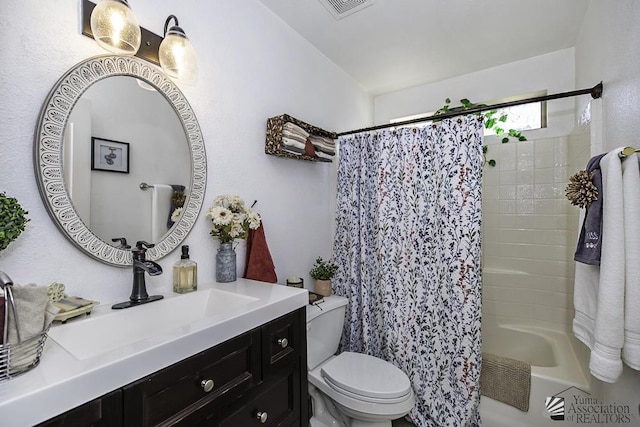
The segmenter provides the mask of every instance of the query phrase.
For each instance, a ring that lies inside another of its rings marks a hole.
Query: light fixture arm
[[[178,18],[174,15],[169,15],[165,22],[164,29],[164,36],[166,39],[167,35],[175,35],[181,37],[187,38],[186,34],[183,29],[179,25]],[[175,20],[175,25],[169,27],[169,24],[173,18],[174,22]]]
[[[178,18],[174,15],[168,15],[170,16],[166,19],[164,27],[164,37],[166,37],[169,24],[172,19],[175,21],[175,26],[179,26]]]

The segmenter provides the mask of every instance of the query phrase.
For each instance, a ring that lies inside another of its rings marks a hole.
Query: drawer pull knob
[[[210,379],[208,380],[202,380],[200,385],[204,390],[204,391],[208,393],[209,392],[214,388],[214,381]]]
[[[263,424],[267,422],[268,416],[267,412],[258,412],[255,418]]]
[[[288,345],[288,339],[286,338],[280,338],[282,339],[278,339],[277,343],[283,348],[286,348]]]

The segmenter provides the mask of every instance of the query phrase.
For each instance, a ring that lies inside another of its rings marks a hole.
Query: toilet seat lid
[[[327,362],[321,369],[322,376],[335,385],[343,389],[364,397],[391,399],[406,396],[411,391],[411,384],[408,377],[398,368],[390,363],[378,358],[360,353],[344,352]]]

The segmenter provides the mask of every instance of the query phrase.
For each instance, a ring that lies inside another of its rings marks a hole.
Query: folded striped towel
[[[297,133],[286,130],[283,130],[283,137],[284,137],[295,140],[299,142],[304,144],[306,142],[307,138]]]
[[[335,143],[328,143],[325,138],[321,137],[317,137],[313,135],[309,137],[309,139],[316,149],[325,153],[331,155],[335,154]]]
[[[281,144],[281,150],[293,154],[300,155],[304,154],[304,149],[302,149],[288,145],[284,144]]]
[[[315,155],[316,153],[316,157],[322,158],[325,159],[332,160],[334,154],[328,154],[323,152],[319,150],[316,150]]]
[[[285,122],[283,125],[283,130],[287,130],[298,134],[302,136],[306,139],[310,134],[302,128],[299,126],[291,122]]]
[[[305,147],[306,144],[287,137],[283,137],[282,140],[282,144],[287,146],[294,147],[300,149],[304,151]]]
[[[325,137],[318,135],[310,135],[309,137],[312,142],[316,142],[322,144],[323,144],[329,147],[334,147],[335,145],[335,140],[331,139],[332,138]]]
[[[320,162],[324,162],[331,163],[332,161],[332,159],[328,158],[320,157],[316,155],[315,158],[316,161]]]
[[[335,150],[333,149],[327,149],[326,147],[318,145],[312,143],[314,146],[317,152],[322,152],[328,155],[332,156],[335,154]]]

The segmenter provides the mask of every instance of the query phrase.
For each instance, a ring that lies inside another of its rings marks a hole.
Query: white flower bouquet
[[[212,229],[209,235],[219,239],[221,243],[225,243],[232,242],[236,239],[242,239],[246,238],[249,229],[257,229],[260,225],[261,220],[259,215],[249,207],[246,207],[243,199],[235,195],[220,195],[214,199],[214,205],[207,210],[206,217],[210,219],[212,223]]]

